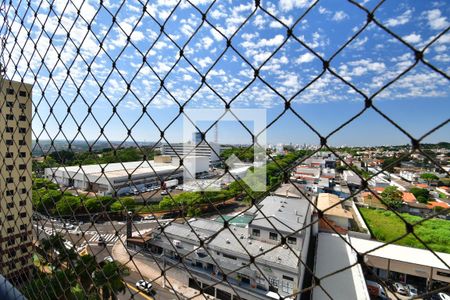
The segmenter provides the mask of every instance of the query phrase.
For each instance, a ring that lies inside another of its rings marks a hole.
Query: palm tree
[[[97,270],[99,266],[94,256],[90,255],[84,255],[79,258],[76,263],[74,270],[77,276],[80,287],[86,294],[92,293],[92,292],[96,293],[96,289],[94,284],[92,274]]]
[[[129,268],[115,261],[111,262],[107,262],[103,265],[101,269],[94,272],[94,282],[95,286],[101,290],[102,299],[113,299],[113,300],[117,299],[117,294],[126,292],[125,291],[126,286],[122,279],[130,274]]]

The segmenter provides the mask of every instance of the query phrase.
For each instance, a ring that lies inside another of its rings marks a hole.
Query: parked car
[[[438,300],[450,300],[450,296],[448,294],[441,292],[439,293],[437,293],[436,298]]]
[[[69,223],[65,223],[64,225],[63,223],[63,228],[65,228],[69,230],[74,230],[75,228],[75,226],[74,225]]]
[[[397,282],[395,283],[394,284],[394,288],[396,292],[402,295],[406,295],[407,297],[408,293],[408,292],[404,285],[401,283]]]
[[[140,279],[142,280],[140,280],[136,282],[136,286],[138,289],[147,293],[150,293],[152,290],[152,284],[150,282]]]
[[[168,195],[168,191],[166,190],[164,190],[159,194],[164,195]]]
[[[407,285],[406,286],[406,287],[408,291],[410,297],[413,297],[418,296],[419,293],[416,287],[413,286],[409,284]]]
[[[386,294],[386,291],[384,287],[378,283],[373,281],[367,280],[366,279],[366,284],[368,289],[369,295],[376,299],[389,299]]]
[[[108,256],[103,259],[104,262],[110,262],[111,263],[115,260],[110,256]]]
[[[154,220],[155,218],[156,217],[152,215],[148,215],[144,217],[143,220]]]

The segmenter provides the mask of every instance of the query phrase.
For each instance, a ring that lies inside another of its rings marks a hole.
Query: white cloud
[[[299,64],[311,62],[314,58],[315,56],[309,52],[308,52],[304,54],[299,57],[299,58],[295,61]]]
[[[338,22],[348,18],[350,17],[344,12],[342,11],[336,11],[332,18],[332,20],[333,20]]]
[[[209,49],[210,47],[214,42],[214,40],[208,37],[204,37],[202,40],[202,41],[204,48],[205,49]]]
[[[308,6],[309,6],[312,1],[310,0],[280,0],[279,3],[279,7],[280,7],[282,11],[289,11],[295,8],[302,8]]]
[[[399,16],[398,16],[395,18],[391,18],[387,20],[385,24],[390,27],[394,27],[396,26],[403,25],[409,22],[411,18],[413,10],[409,9],[404,12],[404,13]]]
[[[420,34],[412,33],[402,38],[407,42],[410,43],[419,43],[422,39],[421,40],[421,36]]]
[[[426,18],[428,19],[428,23],[431,28],[435,30],[439,30],[444,29],[449,26],[449,22],[448,22],[446,17],[442,15],[441,11],[438,9],[435,9],[425,12]]]
[[[294,74],[288,74],[286,77],[286,79],[282,84],[287,87],[289,88],[296,89],[296,91],[299,87],[299,83],[298,76]]]
[[[255,20],[254,18],[253,24],[257,27],[261,29],[265,25],[266,21],[262,15],[256,15]]]

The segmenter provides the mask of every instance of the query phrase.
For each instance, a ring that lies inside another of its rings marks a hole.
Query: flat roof
[[[215,237],[206,243],[211,248],[218,249],[222,252],[238,254],[248,257],[247,251],[253,256],[261,255],[256,258],[256,262],[262,262],[263,261],[278,265],[282,268],[290,268],[294,269],[298,268],[300,252],[293,246],[292,249],[281,247],[254,239],[249,239],[248,229],[237,226],[230,225],[228,229],[223,229],[223,224],[212,220],[204,219],[197,219],[189,222],[190,226],[196,230],[194,234],[188,224],[184,224],[172,223],[165,228],[164,232],[179,240],[185,239],[190,240],[192,244],[199,245],[197,234],[203,239],[213,236]],[[260,255],[263,251],[268,251],[266,254]],[[161,238],[166,237],[162,233]]]
[[[378,241],[362,239],[351,237],[349,239],[352,246],[360,253],[364,253],[382,246],[384,246],[369,253],[369,255],[402,262],[442,269],[449,270],[441,260],[428,250],[391,244],[386,244]],[[450,266],[450,254],[434,251],[446,264]]]
[[[155,163],[153,159],[149,161],[138,161],[119,163],[97,164],[77,166],[61,167],[51,168],[52,172],[60,171],[66,173],[81,174],[98,178],[106,176],[108,179],[120,177],[126,177],[129,173],[133,176],[149,173],[155,174],[155,172],[170,172],[177,169],[182,170],[182,167],[169,163]],[[104,171],[102,174],[102,168]]]
[[[355,253],[343,239],[337,234],[320,233],[318,234],[314,273],[320,280],[320,286],[314,287],[313,294],[313,300],[330,299],[326,292],[330,295],[332,299],[370,299],[362,270],[359,264],[322,279],[322,278],[336,271],[340,270],[353,264],[357,261]]]
[[[255,218],[251,223],[251,225],[268,228],[276,228],[281,231],[288,232],[298,231],[304,227],[310,205],[309,201],[303,198],[284,197],[272,195],[265,198],[258,204],[259,210],[254,206],[246,212],[255,214]]]
[[[349,219],[352,219],[353,217],[350,211],[347,210],[342,207],[342,204],[340,204],[340,200],[338,196],[333,194],[327,193],[320,193],[317,198],[317,208],[324,212],[325,215],[328,215],[341,217]]]

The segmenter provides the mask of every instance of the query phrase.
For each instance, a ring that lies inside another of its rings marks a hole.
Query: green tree
[[[424,180],[428,183],[429,186],[431,182],[439,179],[439,177],[434,174],[430,173],[424,173],[420,175],[420,178]]]
[[[111,262],[106,262],[101,269],[94,272],[94,282],[95,286],[101,290],[102,299],[117,299],[117,293],[125,293],[126,286],[124,282],[123,283],[123,278],[130,274],[129,269],[125,266],[115,261]]]
[[[427,189],[417,188],[418,187],[414,187],[410,189],[410,191],[416,198],[420,203],[427,203],[430,197],[429,192]]]
[[[134,199],[129,197],[125,197],[118,200],[111,204],[111,210],[116,212],[123,211],[133,211],[135,207],[136,204]]]
[[[81,204],[81,200],[80,197],[74,196],[70,196],[66,195],[60,199],[56,204],[56,208],[55,208],[57,213],[62,216],[73,215],[79,209]]]
[[[396,209],[400,208],[402,204],[402,196],[403,196],[402,192],[397,189],[397,187],[393,186],[389,186],[385,188],[385,189],[381,194],[381,198],[384,202],[387,205],[391,208]]]
[[[87,212],[92,213],[99,212],[102,208],[102,203],[97,198],[93,197],[92,198],[88,198],[83,202],[84,206],[87,211]]]

